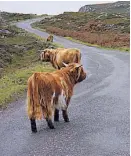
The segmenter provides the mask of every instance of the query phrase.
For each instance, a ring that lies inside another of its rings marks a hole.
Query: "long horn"
[[[67,65],[69,64],[67,64],[63,62],[62,62],[65,67],[69,66]]]

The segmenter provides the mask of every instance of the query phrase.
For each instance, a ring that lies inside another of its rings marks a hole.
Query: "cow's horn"
[[[83,65],[79,64],[75,67],[78,68],[82,66]]]
[[[65,67],[69,66],[67,65],[69,64],[67,64],[63,62],[62,62]]]

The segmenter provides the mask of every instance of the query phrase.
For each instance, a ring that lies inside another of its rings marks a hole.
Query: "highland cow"
[[[54,129],[54,125],[52,121],[53,113],[54,115],[54,121],[59,121],[59,110],[62,110],[63,117],[65,122],[69,122],[69,119],[67,111],[71,98],[73,94],[73,89],[75,85],[79,82],[83,81],[86,77],[86,73],[85,73],[81,64],[76,63],[68,64],[68,65],[64,63],[65,67],[59,70],[55,71],[51,73],[46,73],[42,72],[34,73],[28,80],[28,89],[27,93],[28,103],[28,114],[31,124],[31,128],[32,132],[37,132],[36,121],[36,119],[42,119],[43,117],[46,119],[48,126],[50,129]]]
[[[65,64],[74,63],[80,63],[81,58],[81,54],[79,50],[75,48],[59,48],[55,49],[47,49],[43,50],[40,56],[42,62],[43,61],[50,62],[54,68],[59,69],[63,67],[64,67],[63,62],[67,63]]]

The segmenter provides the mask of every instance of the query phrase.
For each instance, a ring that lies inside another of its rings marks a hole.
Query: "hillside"
[[[27,81],[29,77],[33,73],[37,71],[52,71],[53,69],[49,64],[45,63],[41,63],[39,59],[40,57],[40,52],[38,52],[38,50],[48,48],[49,46],[56,47],[56,45],[50,43],[46,43],[45,40],[40,38],[14,26],[9,24],[10,20],[14,21],[12,16],[12,14],[8,13],[6,17],[4,15],[2,19],[5,23],[1,23],[0,28],[0,109],[8,105],[6,104],[17,99],[22,96],[25,91],[27,87]],[[28,17],[28,15],[22,15],[22,18],[19,18],[19,14],[16,14],[17,19],[24,19]],[[30,14],[29,17],[31,17]]]
[[[0,25],[0,62],[0,71],[6,66],[7,66],[11,63],[14,56],[24,56],[27,51],[35,48],[36,50],[43,47],[45,48],[47,46],[45,42],[42,42],[35,38],[30,35],[23,30],[19,29],[14,26],[10,24],[10,22],[14,22],[22,20],[30,19],[36,17],[34,18],[38,17],[37,15],[33,14],[12,13],[5,12],[1,12]],[[1,76],[1,72],[0,72],[0,76]]]
[[[95,12],[64,12],[64,13],[53,17],[49,19],[50,18],[45,18],[45,19],[37,23],[33,24],[33,26],[34,26],[48,32],[58,35],[66,37],[71,37],[77,40],[91,44],[95,44],[104,47],[123,49],[127,50],[128,52],[130,45],[130,17],[127,13],[123,12],[119,13],[119,12],[115,13]]]
[[[110,3],[98,4],[90,5],[86,5],[80,8],[79,11],[80,12],[95,12],[102,13],[100,12],[109,13],[120,13],[129,14],[130,12],[130,1],[117,1],[119,2]]]
[[[23,20],[34,18],[38,17],[37,16],[36,14],[30,14],[16,13],[2,12],[1,13],[0,22],[2,19],[2,23],[3,21],[6,22],[11,22]]]

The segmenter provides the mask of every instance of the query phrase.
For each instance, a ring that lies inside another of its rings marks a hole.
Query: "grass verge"
[[[34,37],[38,39],[37,40],[44,42],[46,42],[46,39],[35,34],[31,33],[28,34]],[[47,47],[49,43],[50,44],[55,47],[57,48],[60,47],[58,48],[63,48],[65,47],[61,44],[52,42],[48,42],[47,45]],[[43,32],[45,32],[44,29]],[[37,29],[37,28],[36,27],[36,29]],[[41,30],[42,32],[42,29]]]
[[[112,50],[117,50],[125,52],[130,52],[130,48],[122,48],[124,47],[118,48],[114,48],[104,47],[99,45],[87,43],[88,42],[83,42],[79,40],[74,39],[71,37],[64,37],[67,39],[77,43],[83,44],[88,46],[95,47],[103,49]]]
[[[0,79],[0,108],[6,108],[10,102],[14,101],[19,98],[22,97],[27,89],[27,81],[30,76],[35,72],[49,72],[54,71],[54,68],[49,64],[51,63],[44,63],[39,60],[39,55],[41,54],[37,51],[40,49],[48,48],[46,47],[49,46],[45,41],[44,43],[44,39],[26,32],[13,26],[13,31],[17,32],[18,30],[18,33],[11,36],[8,36],[4,38],[0,39],[0,45],[2,45],[1,51],[0,61],[4,61],[1,63],[2,67],[2,71],[0,74],[1,78]],[[12,28],[10,28],[10,31],[12,31]],[[55,46],[53,47],[55,48],[59,45]],[[6,62],[6,64],[2,63]]]
[[[15,72],[10,72],[4,76],[0,79],[0,108],[6,108],[6,107],[8,103],[17,99],[23,96],[23,93],[26,91],[27,87],[27,81],[30,76],[35,72],[50,72],[54,70],[50,65],[46,66],[38,63],[36,63],[32,66],[26,67],[19,70],[20,69],[15,70]]]
[[[31,24],[32,28],[42,31],[42,32],[46,32],[46,30],[44,29],[42,29],[36,26],[35,23],[33,23]],[[33,36],[40,40],[43,40],[45,43],[46,39],[36,35],[37,34],[32,34]],[[58,47],[63,48],[64,46],[62,44],[56,43],[53,42],[52,45]],[[48,33],[48,32],[47,31],[47,33]]]
[[[124,52],[130,52],[130,48],[126,47],[127,48],[123,47],[115,47],[117,48],[113,47],[115,48],[101,46],[96,44],[92,44],[78,40],[75,39],[71,37],[63,37],[74,42],[82,44],[93,47],[102,48],[100,49],[114,50],[118,50]],[[46,32],[46,29],[43,29],[38,26],[38,22],[35,23],[34,24],[33,22],[32,27],[41,31]]]

